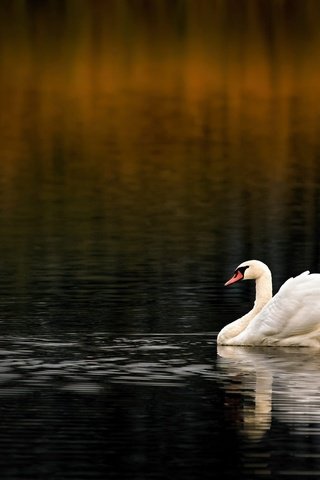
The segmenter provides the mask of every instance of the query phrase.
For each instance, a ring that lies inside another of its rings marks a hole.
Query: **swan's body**
[[[270,270],[263,262],[252,260],[243,263],[237,268],[233,277],[228,281],[226,285],[245,279],[254,279],[256,283],[256,300],[251,311],[239,319],[224,327],[220,332],[217,338],[217,344],[222,345],[274,346],[299,346],[320,347],[320,274],[310,274],[308,270],[296,277],[288,279],[282,286],[277,294],[272,298],[272,279]]]

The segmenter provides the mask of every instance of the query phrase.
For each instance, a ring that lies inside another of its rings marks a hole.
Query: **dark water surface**
[[[239,263],[254,257],[266,262],[273,271],[275,292],[287,278],[304,270],[319,271],[320,179],[320,9],[317,1],[138,1],[11,1],[0,5],[0,144],[1,164],[0,187],[0,412],[0,475],[2,479],[50,478],[185,479],[219,478],[221,468],[225,478],[314,478],[320,476],[319,354],[306,350],[217,348],[216,337],[221,327],[242,315],[252,304],[253,287],[248,284],[227,289],[222,286]]]
[[[1,469],[5,478],[142,478],[213,478],[221,469],[228,478],[252,478],[278,475],[302,477],[319,474],[319,430],[320,416],[319,377],[320,357],[306,350],[219,347],[218,356],[212,335],[140,335],[114,336],[102,333],[84,335],[80,332],[61,336],[2,337],[0,353],[0,403],[3,416],[1,423]]]

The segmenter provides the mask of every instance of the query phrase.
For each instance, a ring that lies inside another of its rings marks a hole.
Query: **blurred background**
[[[216,333],[227,323],[240,317],[253,303],[254,285],[244,282],[229,288],[223,286],[239,263],[254,257],[267,263],[273,272],[275,292],[287,278],[304,270],[320,271],[320,1],[314,0],[0,0],[0,298],[0,471],[2,480],[49,479],[184,480],[211,479],[222,469],[224,479],[320,478],[318,356],[302,352],[217,351]]]
[[[226,289],[222,286],[240,262],[254,257],[266,262],[273,271],[276,291],[285,279],[306,269],[319,270],[320,107],[320,6],[318,0],[2,0],[0,7],[0,141],[1,163],[0,187],[1,329],[43,333],[68,330],[127,332],[214,332],[247,309],[254,291],[248,284]]]

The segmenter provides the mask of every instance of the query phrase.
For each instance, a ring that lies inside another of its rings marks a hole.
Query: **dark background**
[[[2,478],[84,478],[177,479],[216,478],[219,466],[229,478],[248,478],[276,474],[305,478],[317,471],[318,434],[291,435],[292,423],[275,420],[260,442],[247,443],[241,433],[244,396],[249,391],[237,388],[241,375],[232,377],[231,388],[216,367],[216,335],[222,326],[240,316],[252,304],[253,287],[245,283],[226,290],[223,285],[240,262],[254,257],[267,263],[273,272],[275,291],[289,277],[307,269],[319,272],[320,104],[320,8],[318,0],[13,0],[0,2],[0,310],[0,401],[1,420],[0,433]]]

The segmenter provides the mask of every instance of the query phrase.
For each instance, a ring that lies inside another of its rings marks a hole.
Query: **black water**
[[[239,262],[255,257],[266,262],[273,271],[275,291],[290,276],[307,269],[320,270],[319,233],[320,147],[317,49],[319,6],[314,2],[248,2],[155,2],[147,8],[143,1],[104,2],[12,2],[1,6],[1,62],[3,74],[0,80],[1,122],[0,233],[0,445],[1,479],[36,478],[191,479],[228,478],[313,478],[320,475],[319,359],[313,352],[281,349],[217,349],[216,338],[219,329],[251,308],[253,289],[249,284],[226,289],[223,285]]]
[[[319,358],[308,351],[220,347],[218,358],[213,335],[114,335],[103,333],[84,334],[80,331],[63,335],[37,336],[4,336],[1,341],[0,360],[1,384],[1,470],[5,478],[146,478],[213,478],[222,470],[227,478],[293,477],[304,478],[318,474],[319,442]]]

